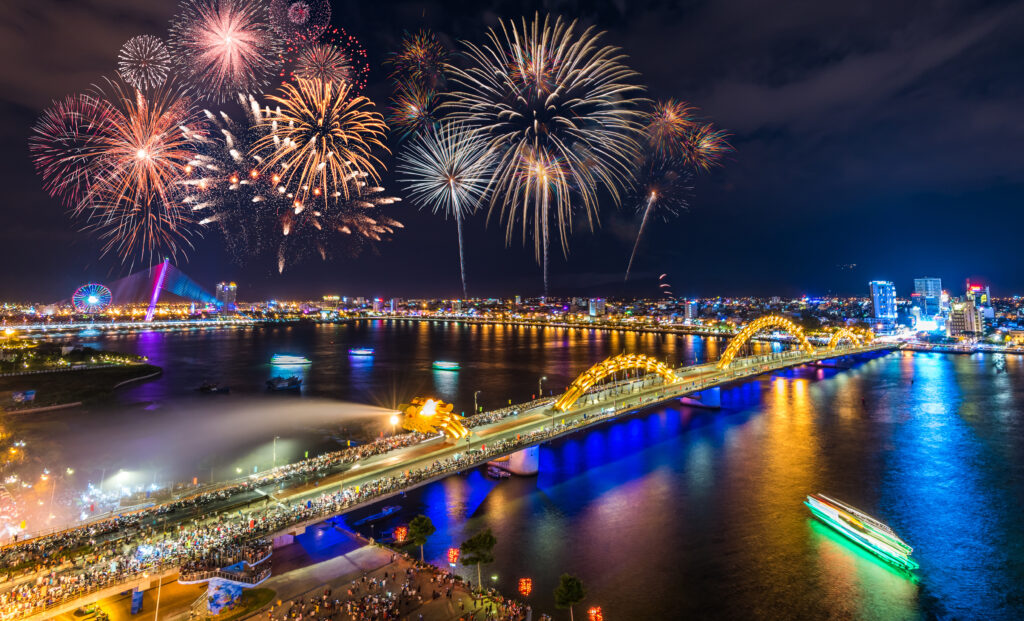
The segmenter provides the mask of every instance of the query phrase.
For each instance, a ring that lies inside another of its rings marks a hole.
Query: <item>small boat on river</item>
[[[372,522],[378,521],[386,517],[391,515],[400,510],[400,506],[385,506],[382,511],[363,518],[353,523],[354,526],[358,526]]]
[[[873,517],[847,504],[822,494],[810,494],[804,502],[813,515],[849,539],[885,561],[905,571],[911,571],[920,567],[910,556],[913,549],[900,538],[890,527]]]
[[[267,387],[269,390],[278,392],[285,391],[298,391],[301,389],[302,379],[296,376],[292,376],[287,378],[279,377],[272,378],[266,382]]]

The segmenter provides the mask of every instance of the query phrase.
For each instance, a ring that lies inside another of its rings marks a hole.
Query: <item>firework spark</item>
[[[383,142],[387,129],[383,117],[373,109],[373,103],[365,96],[351,97],[349,85],[299,79],[294,83],[283,83],[279,94],[267,98],[277,106],[274,112],[261,120],[261,129],[266,133],[252,146],[253,154],[262,160],[261,173],[278,169],[282,185],[295,195],[296,209],[303,209],[309,201],[328,202],[341,196],[350,200],[353,186],[364,175],[373,185],[379,181],[378,167],[384,166],[374,153],[375,149],[388,150]]]
[[[201,217],[200,224],[218,226],[239,263],[267,252],[273,252],[279,272],[314,252],[325,258],[337,244],[338,232],[349,236],[344,251],[354,255],[360,248],[363,240],[380,241],[401,227],[400,223],[379,213],[379,208],[398,202],[397,198],[385,196],[383,188],[367,186],[365,173],[359,173],[350,181],[351,191],[349,198],[334,196],[325,204],[316,203],[306,208],[296,194],[285,185],[286,170],[280,166],[267,167],[264,159],[253,147],[272,125],[276,112],[248,97],[240,100],[248,115],[244,121],[236,122],[223,112],[218,114],[207,111],[206,115],[219,131],[208,141],[199,165],[202,170],[202,177],[192,184],[205,190],[192,197],[191,208]]]
[[[37,171],[43,179],[43,187],[53,197],[58,199],[77,214],[81,211],[81,201],[88,193],[92,185],[92,179],[99,176],[108,142],[108,136],[116,111],[107,101],[92,95],[69,96],[55,103],[43,113],[33,128],[33,134],[29,140],[29,149]]]
[[[406,34],[399,49],[385,62],[392,66],[391,78],[401,82],[413,81],[426,89],[437,89],[443,83],[445,75],[445,63],[449,53],[434,32],[427,30],[422,30],[415,34]]]
[[[270,4],[270,22],[275,31],[283,38],[290,42],[304,41],[311,42],[321,35],[329,26],[331,15],[331,6],[329,0],[272,0]]]
[[[492,159],[485,140],[475,136],[463,126],[447,123],[428,130],[410,143],[401,155],[396,170],[400,182],[406,186],[410,198],[421,207],[428,207],[435,213],[441,213],[456,220],[458,233],[460,268],[464,296],[468,297],[466,281],[463,245],[462,221],[476,210],[487,194],[491,171]]]
[[[75,103],[58,106],[64,113],[73,108],[70,124],[74,140],[64,145],[64,157],[59,156],[61,144],[51,140],[35,143],[37,156],[56,155],[56,165],[80,166],[73,188],[58,189],[70,197],[78,190],[72,213],[87,217],[86,229],[95,231],[104,242],[103,253],[114,252],[125,262],[137,259],[148,260],[160,255],[176,256],[189,244],[194,222],[183,200],[194,157],[205,128],[189,99],[175,86],[165,86],[148,94],[109,79],[104,86],[96,87],[94,93],[76,98]],[[90,179],[83,189],[82,174]]]
[[[162,40],[156,37],[148,35],[141,35],[132,38],[123,45],[118,56],[118,73],[125,82],[137,88],[145,90],[158,87],[164,83],[172,67],[172,61],[171,56]]]
[[[331,28],[321,38],[312,40],[302,36],[297,36],[287,45],[281,56],[282,66],[279,76],[286,81],[307,80],[319,80],[338,83],[344,82],[350,85],[350,93],[355,94],[365,89],[369,68],[366,51],[355,37],[347,34],[343,29]]]
[[[652,111],[647,114],[646,124],[644,129],[649,147],[660,157],[666,158],[679,157],[683,155],[687,139],[691,132],[698,126],[695,116],[697,109],[684,102],[669,99],[655,104]]]
[[[664,219],[677,214],[679,210],[687,208],[687,196],[692,190],[690,183],[692,175],[686,168],[684,163],[678,160],[667,160],[656,157],[644,163],[638,176],[637,210],[642,216],[640,225],[625,275],[627,281],[634,262],[642,235],[650,221],[659,213]]]
[[[276,71],[279,54],[279,47],[268,23],[266,9],[261,0],[182,0],[181,12],[174,20],[171,30],[171,46],[175,56],[198,91],[213,101],[224,101],[242,92],[260,92]]]
[[[554,218],[564,253],[568,253],[568,238],[575,209],[582,209],[592,229],[598,224],[598,188],[605,188],[614,201],[620,201],[620,190],[632,178],[632,165],[639,153],[640,127],[637,95],[642,88],[630,82],[637,74],[626,66],[619,49],[601,44],[601,34],[591,27],[581,31],[574,22],[536,15],[531,22],[502,22],[499,29],[490,29],[486,45],[465,44],[465,67],[447,66],[453,87],[450,100],[443,105],[453,120],[462,123],[487,139],[491,150],[499,155],[492,177],[491,212],[499,207],[509,242],[517,224],[521,220],[524,244],[528,230],[532,225],[536,259],[543,265],[545,293],[547,289],[549,223]]]

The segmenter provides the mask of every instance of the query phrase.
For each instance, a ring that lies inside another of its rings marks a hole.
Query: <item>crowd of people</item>
[[[78,597],[88,592],[131,579],[143,573],[225,555],[225,551],[268,536],[294,525],[335,515],[352,507],[429,479],[454,473],[493,457],[510,451],[602,415],[557,424],[554,429],[541,429],[512,438],[485,443],[478,452],[457,454],[395,475],[378,477],[360,485],[327,492],[301,503],[267,503],[261,507],[226,513],[178,524],[175,529],[159,531],[138,515],[126,516],[124,537],[98,543],[91,532],[63,535],[45,541],[31,542],[7,551],[0,561],[19,558],[17,554],[34,554],[36,558],[56,560],[61,552],[86,543],[92,544],[87,552],[59,571],[55,570],[0,594],[0,621],[18,618],[65,599]],[[310,474],[341,461],[361,459],[421,440],[414,434],[406,434],[299,462],[254,480],[253,487],[302,474]],[[512,416],[513,409],[503,414]]]
[[[425,603],[446,598],[452,610],[457,610],[460,621],[475,619],[479,621],[518,621],[526,617],[527,607],[519,602],[504,598],[492,592],[485,597],[471,600],[467,609],[466,599],[457,596],[460,585],[455,575],[424,564],[415,564],[405,569],[391,568],[379,576],[364,575],[334,592],[330,587],[286,601],[278,601],[259,617],[259,621],[287,621],[307,619],[317,621],[384,621],[400,619],[423,619],[423,613],[416,613]]]

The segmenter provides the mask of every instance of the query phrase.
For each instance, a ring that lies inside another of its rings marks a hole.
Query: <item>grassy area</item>
[[[147,364],[133,364],[129,365],[8,377],[0,377],[0,406],[6,411],[14,411],[68,403],[80,402],[87,403],[101,401],[110,397],[116,385],[127,380],[144,377],[162,371],[159,367]],[[15,403],[12,399],[12,392],[36,390],[35,401],[25,403]]]
[[[272,601],[276,593],[274,590],[266,588],[245,589],[233,609],[228,611],[223,612],[219,615],[209,618],[215,621],[231,621],[241,618],[261,609]]]

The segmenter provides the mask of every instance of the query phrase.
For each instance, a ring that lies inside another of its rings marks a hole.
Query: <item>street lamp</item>
[[[474,392],[474,414],[476,414],[479,410],[478,405],[477,398],[481,391],[479,390],[478,390]]]
[[[272,468],[277,466],[276,465],[276,442],[279,438],[279,436],[274,436],[273,441],[273,449],[272,464]]]
[[[542,383],[547,380],[547,376],[542,376],[538,381],[538,398],[542,398]]]

